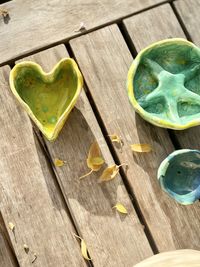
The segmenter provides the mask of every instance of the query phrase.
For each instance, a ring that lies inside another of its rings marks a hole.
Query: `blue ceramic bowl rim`
[[[182,154],[190,152],[195,152],[199,154],[200,154],[200,150],[192,149],[180,149],[175,151],[170,154],[163,160],[158,169],[157,175],[157,179],[159,180],[161,187],[164,191],[178,202],[181,204],[186,205],[194,203],[198,198],[195,196],[197,196],[196,192],[199,191],[200,193],[200,185],[192,192],[182,195],[176,193],[170,190],[171,189],[166,190],[162,181],[161,177],[164,176],[170,163],[169,162],[170,160],[180,154]]]

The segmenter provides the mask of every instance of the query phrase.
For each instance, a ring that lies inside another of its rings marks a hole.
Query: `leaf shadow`
[[[61,167],[55,167],[55,172],[65,199],[72,211],[77,209],[83,207],[85,211],[100,216],[115,216],[111,208],[116,204],[118,187],[123,185],[123,183],[119,176],[110,182],[98,183],[98,180],[101,174],[106,167],[106,163],[98,172],[94,172],[90,175],[80,180],[79,177],[85,174],[89,171],[86,161],[89,149],[91,145],[94,141],[98,141],[99,145],[105,150],[105,142],[102,135],[99,140],[99,129],[97,129],[92,125],[94,118],[92,117],[90,122],[91,128],[86,121],[90,120],[90,114],[86,119],[84,116],[82,111],[84,108],[84,102],[80,99],[78,105],[72,111],[59,136],[54,143],[46,140],[45,141],[52,159],[57,158],[64,160],[66,163]],[[101,151],[103,155],[105,152]]]

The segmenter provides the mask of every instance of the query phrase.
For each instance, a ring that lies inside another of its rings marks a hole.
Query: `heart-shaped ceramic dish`
[[[200,124],[200,49],[190,42],[184,39],[178,38],[173,39],[169,39],[157,42],[142,50],[135,59],[129,70],[127,82],[128,92],[129,98],[136,111],[146,120],[155,125],[162,127],[180,130],[195,126]]]
[[[75,105],[83,85],[83,79],[76,63],[72,58],[64,58],[55,65],[51,72],[45,74],[40,65],[30,61],[26,61],[16,64],[14,68],[11,70],[10,77],[10,86],[13,93],[21,105],[26,111],[47,139],[51,141],[56,139],[66,120],[70,112]]]

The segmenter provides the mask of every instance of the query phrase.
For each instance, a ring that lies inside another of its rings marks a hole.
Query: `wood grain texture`
[[[138,14],[123,21],[132,40],[134,40],[134,45],[138,51],[144,48],[150,44],[157,41],[169,38],[185,38],[183,31],[177,21],[176,17],[169,4],[165,4],[156,8],[151,9],[140,14]]]
[[[180,0],[182,1],[177,1],[174,3],[177,10],[183,21],[183,22],[193,41],[196,45],[200,46],[200,32],[199,23],[200,1],[198,0],[193,0],[195,1],[190,0],[186,1],[184,0]],[[197,127],[192,128],[182,131],[176,131],[175,134],[178,139],[181,148],[187,148],[200,149],[200,126]]]
[[[10,248],[8,247],[4,238],[1,234],[0,232],[0,267],[17,267],[17,266],[13,261],[11,257],[10,250]]]
[[[151,125],[139,117],[134,111],[129,102],[125,86],[128,69],[132,61],[132,57],[120,32],[116,25],[113,25],[70,41],[70,43],[76,58],[83,73],[90,92],[109,135],[115,133],[121,136],[124,143],[123,152],[114,147],[116,153],[121,163],[124,162],[128,163],[129,169],[126,176],[139,205],[151,233],[159,251],[164,251],[182,248],[200,248],[200,244],[199,240],[200,236],[198,229],[200,220],[199,207],[198,203],[192,206],[181,206],[171,199],[161,190],[156,177],[158,168],[162,160],[174,149],[172,145],[166,130]],[[153,146],[153,150],[151,153],[132,153],[129,146],[134,143],[147,143]],[[166,20],[162,23],[169,23],[166,15]],[[137,38],[141,38],[140,31]],[[155,21],[159,16],[154,16]],[[144,17],[146,14],[140,14]],[[154,29],[151,29],[154,35]]]
[[[1,7],[8,10],[10,18],[7,22],[0,16],[0,63],[4,62],[45,46],[49,46],[50,45],[72,37],[78,34],[81,34],[76,31],[80,28],[80,23],[83,22],[87,30],[90,30],[128,15],[153,5],[163,2],[163,0],[133,0],[126,0],[124,4],[124,0],[100,0],[102,1],[86,0],[63,1],[55,0],[32,1],[26,0],[13,0],[2,5]]]
[[[86,161],[87,155],[91,144],[97,139],[100,146],[105,162],[109,165],[113,164],[113,160],[100,130],[93,112],[84,91],[82,91],[79,99],[68,119],[58,138],[55,142],[51,143],[46,140],[45,141],[53,162],[56,157],[67,162],[63,167],[55,167],[55,171],[63,193],[80,234],[86,242],[93,263],[95,267],[101,267],[105,266],[132,267],[136,261],[138,262],[152,254],[149,244],[145,235],[144,230],[138,219],[120,176],[110,182],[102,184],[97,184],[102,170],[82,180],[78,177],[88,172]],[[50,71],[53,66],[63,57],[69,56],[63,44],[59,46],[39,53],[24,59],[27,60],[33,60],[41,65],[45,71]],[[118,214],[112,207],[118,202],[123,203],[130,213],[126,216]]]
[[[200,0],[177,0],[179,1],[175,1],[174,4],[183,22],[193,41],[196,45],[200,46],[200,33],[199,20],[200,4]]]
[[[0,213],[0,267],[18,267],[17,263],[14,261],[12,253],[10,246],[8,237],[7,232],[5,228],[4,222]]]
[[[32,126],[28,117],[15,102],[8,85],[9,67],[6,66],[0,69],[0,119],[1,123],[0,140],[0,166],[1,170],[0,179],[0,209],[12,243],[17,258],[21,267],[31,266],[34,258],[34,252],[38,255],[33,265],[38,267],[71,266],[86,266],[82,258],[79,245],[73,236],[74,229],[68,217],[68,215],[60,200],[52,193],[56,190],[52,180],[54,178],[45,165],[41,163],[42,158],[38,156],[37,144],[32,131]],[[15,231],[13,232],[8,228],[9,222],[12,222],[15,226]],[[27,244],[30,250],[27,255],[24,250],[23,244]]]

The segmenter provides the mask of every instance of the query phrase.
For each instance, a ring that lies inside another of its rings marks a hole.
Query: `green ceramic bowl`
[[[70,112],[74,106],[80,93],[83,83],[83,79],[76,63],[72,58],[65,58],[58,62],[51,72],[45,73],[39,65],[33,62],[27,61],[17,64],[12,70],[10,74],[10,86],[13,93],[23,108],[24,108],[35,123],[48,140],[52,141],[57,137],[65,122]]]
[[[147,47],[138,54],[130,68],[127,81],[128,93],[131,102],[136,111],[146,120],[155,125],[162,127],[180,130],[195,126],[200,124],[200,49],[190,42],[184,39],[175,38],[177,39],[169,39],[157,42]]]

